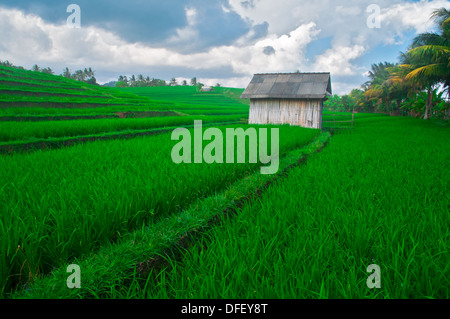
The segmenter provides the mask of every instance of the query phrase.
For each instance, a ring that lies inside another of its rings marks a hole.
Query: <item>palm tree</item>
[[[368,86],[373,86],[378,84],[379,85],[383,83],[390,75],[388,69],[388,68],[396,66],[394,64],[384,61],[386,62],[381,62],[377,64],[372,64],[371,67],[371,71],[370,69],[367,76],[371,79],[365,83]]]
[[[431,17],[438,25],[439,29],[439,33],[435,33],[429,32],[420,34],[414,38],[412,45],[408,52],[406,53],[408,62],[401,66],[409,72],[404,79],[427,89],[427,101],[424,119],[430,118],[430,113],[433,101],[433,85],[442,84],[450,97],[450,11],[444,8],[441,8],[434,11]]]
[[[71,78],[71,73],[68,67],[66,67],[63,72],[63,76],[67,78]]]
[[[409,83],[404,79],[406,75],[405,70],[398,64],[394,66],[386,69],[390,74],[389,78],[382,84],[389,86],[389,93],[390,98],[396,102],[397,110],[401,110],[401,103],[409,96],[413,96],[417,90],[414,86]],[[404,61],[406,60],[402,60],[403,53],[401,53],[400,60]]]
[[[384,107],[384,111],[391,111],[390,108],[391,102],[392,100],[390,92],[390,82],[388,81],[391,75],[388,69],[395,67],[395,65],[388,62],[383,62],[385,63],[372,64],[371,69],[368,74],[370,80],[365,83],[364,85],[366,89],[364,94],[369,101],[373,101],[379,105]]]
[[[169,85],[173,86],[177,86],[177,82],[176,78],[173,77],[170,82]]]
[[[87,71],[87,75],[89,78],[93,78],[95,75],[95,70],[94,72],[90,66]]]
[[[134,74],[133,74],[130,80],[130,85],[131,87],[135,87],[136,85],[136,78]]]
[[[2,65],[8,67],[13,67],[13,65],[10,61],[9,63],[9,60],[8,60],[1,62],[0,60],[0,65]]]

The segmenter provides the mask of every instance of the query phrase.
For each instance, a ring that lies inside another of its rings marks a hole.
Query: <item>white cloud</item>
[[[433,10],[442,7],[450,8],[450,4],[448,1],[436,0],[431,2],[426,1],[402,3],[393,5],[387,9],[383,9],[382,12],[381,19],[383,27],[390,28],[397,32],[401,32],[408,28],[410,28],[416,31],[416,33],[421,33],[432,30],[433,23],[430,19]]]
[[[241,77],[221,78],[200,78],[197,80],[201,83],[203,83],[208,86],[215,86],[218,82],[221,86],[226,87],[245,88],[251,80],[251,76],[245,76]]]
[[[450,8],[450,2],[443,0],[438,0],[414,2],[407,2],[400,0],[382,0],[376,1],[381,10],[381,28],[368,28],[367,21],[371,13],[366,12],[366,8],[373,3],[373,0],[341,0],[338,6],[335,1],[327,0],[320,0],[308,2],[303,1],[277,0],[279,1],[265,0],[254,1],[252,5],[246,5],[240,0],[229,0],[229,6],[244,19],[255,25],[264,22],[269,23],[269,34],[274,35],[286,33],[298,26],[313,22],[320,31],[318,39],[331,37],[331,47],[321,54],[316,56],[306,68],[312,71],[329,71],[335,76],[360,75],[365,66],[357,65],[355,61],[380,45],[402,44],[406,40],[405,33],[412,31],[418,33],[429,31],[433,24],[430,20],[430,16],[433,10],[442,7]]]
[[[231,11],[231,10],[222,4],[221,7],[224,13],[230,13]]]
[[[365,51],[364,47],[360,45],[355,45],[350,47],[335,47],[326,51],[326,52],[316,58],[313,68],[320,71],[321,70],[325,71],[330,72],[335,75],[353,75],[357,74],[360,69],[356,66],[351,63],[351,61],[363,55]]]
[[[319,32],[313,22],[309,24],[300,26],[288,34],[280,36],[271,35],[264,39],[257,41],[254,45],[240,47],[236,46],[221,47],[211,50],[211,55],[215,57],[222,56],[227,59],[235,72],[250,74],[256,73],[273,72],[292,72],[301,67],[305,64],[305,59],[303,54],[308,44],[312,42],[315,37]],[[268,55],[264,52],[266,47],[272,47],[274,50],[274,54]]]
[[[49,50],[52,46],[52,42],[44,28],[44,23],[39,17],[31,15],[25,15],[21,12],[16,10],[14,11],[4,12],[0,12],[0,50],[5,51],[9,51],[15,54],[26,54],[31,56],[38,55],[43,51]]]
[[[336,12],[344,16],[356,16],[361,15],[363,11],[362,11],[361,7],[355,7],[357,6],[349,7],[337,6],[335,9]]]
[[[270,0],[261,0],[255,1],[253,6],[245,5],[242,0],[229,0],[229,7],[244,19],[256,25],[268,21],[270,33],[281,34],[287,33],[301,24],[313,22],[326,34],[337,35],[343,30],[355,34],[371,31],[365,23],[370,14],[366,12],[366,8],[375,2],[372,0],[341,0],[338,5],[332,0],[301,1],[281,0],[276,1]],[[375,3],[381,8],[384,26],[390,26],[394,25],[400,29],[414,28],[418,32],[423,32],[424,28],[429,25],[428,21],[431,13],[434,9],[442,7],[450,8],[450,3],[446,0],[437,0],[414,2],[407,2],[400,0],[379,0]]]
[[[348,94],[354,89],[356,89],[360,88],[360,84],[358,85],[356,85],[352,83],[339,81],[333,80],[333,77],[332,79],[332,88],[333,94],[337,94],[341,95]]]
[[[318,32],[313,23],[301,26],[289,33],[278,37],[274,35],[247,46],[221,46],[213,48],[205,52],[190,54],[183,54],[163,48],[154,48],[138,43],[126,43],[118,37],[107,31],[93,27],[86,27],[78,29],[69,28],[64,25],[56,25],[44,22],[41,18],[24,14],[17,10],[11,10],[1,9],[0,14],[0,20],[4,22],[0,34],[9,34],[9,29],[14,28],[14,37],[1,36],[4,40],[0,53],[3,57],[14,55],[14,61],[28,61],[32,59],[37,62],[57,62],[70,64],[89,65],[95,64],[97,68],[107,68],[114,69],[118,72],[123,72],[130,68],[156,66],[188,67],[195,70],[225,67],[231,67],[236,74],[249,74],[261,71],[268,72],[289,71],[295,71],[303,62],[302,52]],[[195,24],[195,11],[186,10],[190,25]],[[276,53],[269,56],[264,53],[265,46],[272,46]],[[39,36],[26,37],[31,29]],[[30,57],[30,48],[34,55]],[[22,41],[15,41],[18,37]]]
[[[196,28],[197,20],[197,10],[194,8],[185,8],[187,24],[184,28],[180,28],[176,29],[176,35],[175,35],[168,39],[167,43],[180,43],[193,45],[198,38],[199,34]]]
[[[82,26],[81,30],[46,22],[38,16],[25,14],[18,10],[0,8],[0,58],[10,60],[16,64],[31,67],[32,64],[82,67],[91,66],[98,71],[113,71],[119,74],[141,73],[153,67],[167,67],[171,69],[210,70],[231,69],[234,74],[229,78],[223,78],[219,75],[209,80],[213,86],[217,82],[224,84],[233,84],[245,87],[253,73],[272,72],[292,72],[296,70],[330,71],[333,76],[353,77],[359,82],[365,66],[356,64],[366,54],[379,45],[391,45],[405,41],[405,33],[412,31],[418,33],[430,30],[432,24],[428,19],[435,8],[450,7],[449,1],[440,0],[409,2],[398,0],[378,0],[381,11],[381,29],[372,29],[367,26],[368,14],[365,9],[374,0],[341,0],[338,5],[332,0],[303,1],[279,0],[261,0],[255,1],[229,0],[228,4],[222,6],[222,10],[227,13],[233,11],[249,24],[250,32],[230,45],[220,45],[201,52],[187,50],[198,42],[198,13],[194,7],[185,7],[186,25],[176,30],[176,35],[166,40],[183,48],[182,52],[162,47],[153,47],[147,44],[127,42],[111,32],[91,26]],[[314,40],[331,38],[330,46],[317,53],[308,61],[305,56],[308,47]],[[336,86],[344,89],[344,82]]]

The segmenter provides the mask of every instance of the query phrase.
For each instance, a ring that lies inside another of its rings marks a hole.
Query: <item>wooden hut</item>
[[[214,90],[214,88],[209,86],[204,86],[199,90],[202,92],[213,92]]]
[[[322,128],[322,119],[323,103],[328,97],[332,95],[330,73],[282,73],[278,74],[255,74],[250,83],[241,96],[241,98],[250,99],[250,103],[249,124],[288,124],[312,128]]]

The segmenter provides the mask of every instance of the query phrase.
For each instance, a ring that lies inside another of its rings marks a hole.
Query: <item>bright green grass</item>
[[[84,96],[100,97],[107,98],[108,96],[99,90],[75,90],[71,87],[66,89],[65,88],[51,87],[39,86],[41,87],[32,87],[24,85],[16,85],[12,86],[0,81],[0,90],[5,91],[2,93],[6,93],[12,91],[25,94],[41,93],[50,94],[63,94],[72,96],[76,97],[81,95]]]
[[[148,101],[145,97],[141,97],[112,88],[89,84],[60,76],[47,74],[39,72],[35,72],[27,70],[23,70],[2,66],[0,66],[0,88],[7,89],[16,90],[22,86],[25,89],[29,91],[40,92],[47,92],[50,90],[62,90],[62,93],[74,94],[78,92],[81,92],[86,95],[95,95],[108,96],[118,98],[131,98]],[[5,83],[11,82],[17,85],[10,85]]]
[[[64,88],[69,88],[80,89],[89,92],[113,92],[118,95],[127,96],[131,95],[112,88],[104,87],[93,85],[56,75],[52,75],[34,71],[24,70],[2,66],[0,66],[0,76],[0,83],[3,88],[3,81],[9,82],[13,82],[37,85],[37,87],[28,87],[28,89],[34,90],[40,87],[44,90],[48,87],[57,88],[55,87]]]
[[[79,97],[75,95],[68,97],[52,96],[38,96],[16,95],[0,94],[0,102],[5,102],[14,103],[18,102],[31,103],[39,103],[44,104],[48,103],[73,104],[79,104],[81,108],[84,104],[107,105],[111,104],[115,105],[127,103],[130,104],[145,104],[146,101],[139,98],[131,98],[131,97],[127,99],[112,97],[105,98],[93,96],[87,97]]]
[[[299,159],[309,156],[325,145],[329,140],[331,134],[324,132],[307,145],[288,152],[280,158],[280,168],[276,175],[263,175],[258,171],[234,183],[225,189],[211,196],[194,201],[190,206],[179,213],[172,214],[153,223],[126,234],[113,244],[104,246],[87,256],[69,261],[49,275],[38,279],[24,289],[20,289],[7,297],[14,298],[52,299],[83,298],[115,298],[115,291],[120,291],[120,297],[125,292],[127,296],[132,296],[134,292],[133,285],[137,284],[136,277],[145,278],[146,270],[142,265],[169,250],[176,250],[182,238],[191,238],[186,234],[214,226],[209,224],[218,218],[225,212],[236,207],[236,203],[248,199],[262,191],[267,183],[283,177],[287,174],[293,165],[298,165]],[[78,264],[82,272],[82,280],[81,289],[68,289],[66,284],[67,276],[66,267],[72,263]]]
[[[369,118],[370,119],[378,117],[385,117],[389,115],[378,113],[357,113],[353,114],[350,112],[334,112],[324,111],[322,118],[322,127],[325,129],[329,129],[352,128],[352,116],[354,119],[353,125],[358,125],[361,119]]]
[[[50,108],[34,106],[36,107],[19,107],[21,108],[14,107],[0,108],[0,116],[71,116],[96,115],[113,114],[119,112],[127,112],[134,111],[132,112],[145,111],[165,111],[174,109],[174,105],[166,102],[153,102],[145,105],[129,105],[125,104],[121,105],[111,105],[102,107],[88,108]]]
[[[243,116],[239,115],[231,115],[227,116],[186,116],[164,117],[142,118],[110,119],[67,120],[63,121],[22,122],[3,122],[0,126],[0,142],[20,142],[40,139],[79,136],[121,131],[126,130],[138,130],[168,127],[187,124],[191,124],[195,120],[201,120],[206,123],[211,122],[226,122],[237,121]]]
[[[27,78],[27,79],[43,81],[53,82],[57,82],[62,84],[67,83],[71,83],[73,80],[68,79],[64,77],[60,76],[53,75],[40,72],[36,72],[29,70],[23,70],[15,68],[3,66],[0,66],[0,75],[6,75],[5,78],[9,77],[13,77],[21,79]],[[80,85],[81,87],[81,82]]]
[[[268,189],[260,199],[238,211],[235,217],[224,221],[222,226],[213,229],[186,251],[181,261],[169,260],[170,267],[150,276],[144,290],[134,283],[129,290],[114,291],[115,297],[148,298],[397,298],[449,298],[450,262],[449,256],[450,232],[448,165],[450,158],[448,143],[450,136],[449,128],[409,118],[373,118],[346,134],[338,134],[333,137],[329,146],[305,165],[296,169],[284,180]],[[381,289],[370,290],[365,284],[369,274],[365,270],[371,263],[381,266]]]
[[[22,90],[32,92],[61,93],[65,93],[73,95],[73,97],[60,97],[59,101],[65,103],[83,103],[103,103],[114,104],[122,99],[127,99],[129,104],[136,103],[148,103],[152,101],[167,102],[173,102],[182,108],[186,108],[186,103],[190,106],[195,105],[198,107],[208,106],[233,108],[246,106],[248,101],[239,98],[243,90],[230,88],[215,88],[215,92],[197,92],[195,87],[188,86],[166,87],[120,88],[111,88],[96,86],[58,76],[6,67],[0,67],[0,74],[6,75],[0,78],[0,89],[15,90]],[[46,97],[15,95],[0,95],[0,101],[21,102],[47,102],[58,103],[58,97]],[[12,86],[4,83],[3,81],[10,82],[15,82],[20,86]],[[76,95],[91,95],[91,98],[77,98]],[[107,97],[110,99],[92,98],[96,96]],[[33,84],[34,86],[19,85],[21,84]],[[77,91],[69,89],[78,89]]]
[[[22,91],[17,94],[0,94],[0,102],[2,102],[2,108],[13,108],[24,107],[23,103],[29,104],[30,103],[37,107],[41,106],[46,107],[50,103],[65,107],[69,104],[83,108],[95,106],[96,107],[104,105],[107,106],[111,104],[116,105],[139,106],[141,109],[146,108],[159,107],[145,96],[139,96],[112,88],[90,85],[83,82],[77,81],[60,76],[44,74],[43,73],[17,69],[2,66],[0,69],[0,90],[11,91],[9,90]],[[51,95],[45,96],[33,96],[25,95],[30,92],[43,93]],[[70,96],[56,96],[51,94],[68,94]]]
[[[223,88],[216,88],[216,92],[197,92],[195,87],[185,86],[170,87],[116,88],[111,88],[89,85],[85,83],[68,79],[63,77],[3,67],[0,72],[6,76],[0,78],[0,90],[14,91],[18,94],[10,94],[0,93],[0,100],[2,104],[0,110],[0,116],[52,116],[85,115],[93,114],[97,115],[133,111],[174,111],[188,115],[248,115],[248,101],[239,99],[243,89]],[[30,92],[45,93],[47,96],[31,96],[26,94]],[[70,96],[57,96],[51,94],[67,94]]]
[[[232,108],[236,107],[241,108],[246,108],[248,111],[248,106],[245,100],[238,98],[243,91],[242,89],[222,88],[224,87],[215,88],[215,92],[197,92],[195,87],[189,86],[178,86],[176,87],[151,87],[121,88],[120,90],[138,95],[147,97],[152,100],[157,101],[170,101],[176,104],[187,105],[191,107],[194,105],[198,107],[201,106],[222,106],[228,108]]]
[[[10,108],[0,109],[0,116],[9,117],[28,117],[32,118],[39,117],[52,117],[71,116],[75,117],[80,116],[113,115],[119,112],[163,112],[168,111],[177,112],[181,115],[241,115],[244,117],[248,118],[248,109],[241,110],[220,108],[207,108],[197,109],[191,108],[187,109],[175,108],[174,106],[167,103],[160,103],[150,106],[140,106],[142,105],[135,106],[131,105],[119,106],[112,106],[93,108],[71,108],[67,109],[59,108],[40,108],[36,107],[28,108]]]
[[[213,194],[254,171],[259,164],[193,164],[175,165],[171,158],[171,150],[176,142],[170,140],[170,133],[151,137],[88,143],[65,149],[22,154],[0,158],[1,173],[0,212],[0,246],[3,252],[0,261],[0,286],[3,293],[7,292],[12,285],[26,282],[29,275],[33,277],[46,273],[73,258],[91,253],[100,246],[120,238],[122,234],[150,221],[155,217],[167,215],[179,211],[197,199]],[[310,142],[321,131],[296,127],[280,126],[280,154]]]

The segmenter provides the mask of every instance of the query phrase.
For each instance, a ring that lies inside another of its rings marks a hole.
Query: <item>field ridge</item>
[[[198,236],[202,233],[218,223],[225,217],[236,212],[237,208],[248,203],[258,197],[270,185],[288,175],[291,169],[306,162],[308,157],[321,151],[328,143],[331,135],[326,132],[318,136],[307,146],[288,152],[281,160],[279,173],[272,175],[263,175],[257,172],[236,182],[224,191],[212,196],[197,201],[179,214],[174,214],[156,223],[126,235],[117,243],[103,247],[100,251],[85,259],[75,259],[72,263],[78,264],[87,273],[83,278],[85,283],[81,289],[69,289],[65,286],[67,275],[64,267],[54,271],[51,275],[37,281],[12,295],[12,298],[60,298],[95,298],[108,297],[107,291],[114,285],[118,287],[138,277],[144,276],[165,262],[164,255],[173,253],[186,246],[191,236]]]

